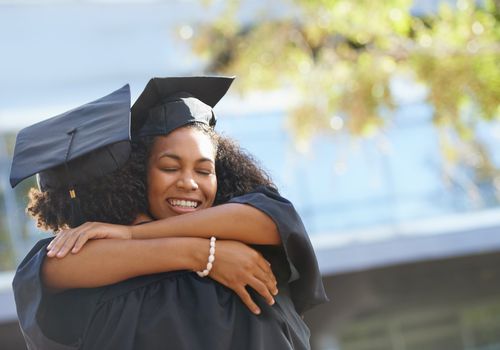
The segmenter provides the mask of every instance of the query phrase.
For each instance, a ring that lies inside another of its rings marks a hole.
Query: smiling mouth
[[[196,209],[200,203],[201,202],[190,200],[172,199],[168,199],[168,203],[174,207],[188,209]]]

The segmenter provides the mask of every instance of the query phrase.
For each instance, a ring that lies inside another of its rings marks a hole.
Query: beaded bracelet
[[[196,271],[197,275],[201,277],[207,277],[210,272],[213,266],[213,263],[215,259],[215,245],[216,239],[213,235],[210,240],[210,247],[208,259],[208,262],[204,271]]]

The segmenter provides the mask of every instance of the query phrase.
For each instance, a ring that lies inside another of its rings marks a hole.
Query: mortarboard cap
[[[128,84],[120,89],[104,97],[51,118],[25,128],[20,131],[17,136],[10,176],[10,181],[12,188],[27,177],[39,173],[39,185],[42,190],[72,186],[86,182],[117,170],[128,160],[130,153],[130,89]]]
[[[135,138],[143,136],[164,135],[184,125],[199,122],[215,127],[216,118],[212,109],[226,93],[235,77],[207,77],[182,77],[154,78],[149,81],[144,90],[132,107],[131,111],[132,117],[132,137]]]

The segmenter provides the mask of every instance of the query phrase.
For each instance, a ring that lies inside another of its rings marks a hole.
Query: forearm
[[[226,239],[237,240],[249,244],[257,244],[278,245],[281,241],[276,225],[271,218],[259,210],[249,205],[242,204],[230,203],[164,219],[159,220],[142,225],[138,225],[131,227],[132,237],[140,239],[166,237],[195,237],[208,238],[211,236],[215,236],[220,239]]]
[[[84,248],[77,254],[70,254],[64,258],[46,258],[42,268],[42,276],[45,286],[54,290],[96,287],[112,284],[137,276],[184,269],[193,270],[202,269],[206,263],[208,244],[207,239],[191,238],[164,238],[165,239],[132,240],[106,239],[89,241]]]

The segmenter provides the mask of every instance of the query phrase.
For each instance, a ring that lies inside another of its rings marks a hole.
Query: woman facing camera
[[[134,222],[142,224],[128,227],[89,223],[71,230],[61,230],[68,222],[51,221],[50,200],[40,193],[35,198],[29,210],[38,217],[39,223],[60,230],[50,245],[48,256],[60,258],[43,259],[42,265],[25,260],[18,271],[27,266],[42,268],[43,291],[54,302],[40,303],[38,321],[44,317],[69,318],[67,307],[77,299],[85,301],[83,320],[70,345],[87,349],[106,348],[115,349],[297,349],[308,348],[308,331],[298,314],[324,298],[315,260],[307,261],[310,245],[303,246],[302,225],[291,204],[278,195],[270,182],[252,160],[226,139],[221,139],[211,128],[212,105],[202,102],[207,98],[188,88],[193,85],[204,91],[221,89],[218,82],[228,82],[222,78],[205,78],[195,83],[194,78],[177,78],[167,94],[149,108],[162,111],[158,114],[149,110],[146,118],[134,132],[136,142],[129,163],[148,171],[142,175],[147,189],[148,209]],[[277,279],[270,273],[269,266],[259,254],[240,243],[252,244],[270,262]],[[242,258],[239,248],[245,248],[253,253],[250,258]],[[220,271],[231,265],[239,271]],[[109,238],[90,241],[81,249],[88,238]],[[311,268],[315,275],[308,275],[304,267]],[[85,294],[85,298],[74,297],[75,293]],[[166,272],[166,262],[174,272]],[[74,253],[62,258],[71,248]],[[177,121],[172,124],[172,110]],[[79,202],[80,211],[86,206]],[[84,221],[98,221],[90,217]],[[40,254],[42,246],[33,255]],[[148,223],[151,218],[160,220]]]

